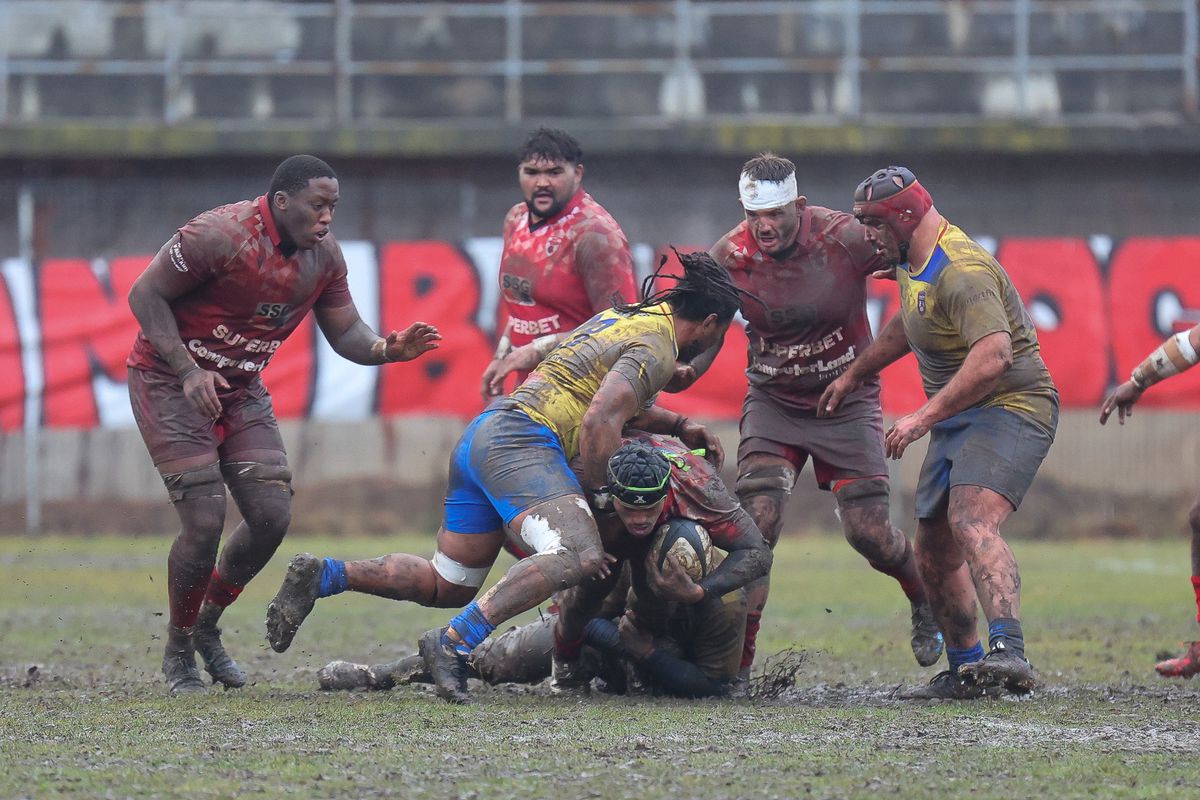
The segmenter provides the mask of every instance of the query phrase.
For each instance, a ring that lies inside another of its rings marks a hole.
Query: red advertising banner
[[[495,297],[496,264],[475,263],[467,254],[488,249],[445,242],[345,243],[353,291],[364,317],[386,332],[418,319],[438,325],[444,338],[440,349],[416,362],[377,369],[347,364],[322,353],[320,335],[311,320],[305,322],[279,350],[264,376],[280,417],[338,417],[369,414],[472,416],[483,407],[478,381],[493,349],[494,309],[483,308],[484,297]],[[1110,383],[1124,375],[1171,332],[1200,323],[1200,237],[1137,238],[1117,243],[1068,238],[1013,238],[1000,241],[995,249],[1033,315],[1048,366],[1060,390],[1064,407],[1096,407]],[[0,277],[0,430],[20,429],[28,407],[36,407],[44,426],[89,427],[133,423],[124,394],[125,358],[138,327],[125,301],[129,287],[151,257],[147,254],[97,262],[50,259],[35,266],[5,259]],[[712,369],[688,392],[662,398],[664,405],[687,414],[710,419],[737,419],[745,389],[746,335],[735,326]],[[914,360],[907,357],[883,373],[883,404],[890,415],[916,409],[924,400]],[[1162,407],[1200,408],[1200,369],[1152,391],[1145,403]],[[870,285],[869,313],[876,330],[896,311],[895,284],[880,280]],[[347,386],[359,394],[346,401]],[[41,395],[35,406],[27,398]]]

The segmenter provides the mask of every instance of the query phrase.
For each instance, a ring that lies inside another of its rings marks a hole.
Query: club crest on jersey
[[[176,241],[169,249],[169,257],[174,268],[181,272],[188,272],[189,268],[182,254],[181,242]]]
[[[918,292],[916,305],[918,314],[925,315],[926,311],[926,291],[923,290]]]
[[[564,240],[562,236],[554,236],[549,238],[546,244],[545,251],[546,256],[552,256],[559,250],[562,245]]]

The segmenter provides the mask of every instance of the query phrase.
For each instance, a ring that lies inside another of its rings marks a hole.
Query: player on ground
[[[909,352],[915,353],[928,400],[920,409],[897,420],[885,435],[886,455],[898,460],[909,444],[931,433],[917,491],[917,558],[924,584],[946,640],[949,667],[912,697],[973,699],[992,689],[1024,694],[1035,685],[1035,672],[1024,656],[1025,645],[1020,620],[1020,576],[1014,556],[1000,534],[1000,525],[1020,504],[1054,438],[1058,416],[1058,394],[1041,356],[1034,324],[1005,271],[990,254],[940,215],[926,191],[906,167],[889,167],[872,174],[856,189],[854,212],[885,259],[896,266],[902,307],[871,345],[822,393],[817,414],[833,415],[860,384]],[[989,623],[989,651],[985,656],[977,632],[977,600]]]
[[[626,422],[640,429],[676,435],[690,447],[705,447],[720,462],[720,442],[706,428],[652,405],[655,396],[674,375],[676,364],[720,343],[741,302],[726,272],[703,253],[682,255],[684,273],[677,285],[634,305],[616,307],[593,317],[556,348],[510,397],[497,400],[468,426],[451,455],[449,487],[433,560],[398,553],[380,560],[369,580],[380,581],[376,594],[438,607],[468,606],[445,627],[423,635],[421,646],[440,696],[452,702],[466,702],[465,658],[496,626],[586,578],[606,571],[600,536],[585,496],[602,508],[611,502],[604,482],[608,458],[618,446]],[[294,559],[285,583],[320,582],[322,596],[347,587],[350,578],[341,562],[301,556]],[[285,650],[309,607],[297,607],[291,598],[304,596],[284,588],[268,608],[268,638],[276,651]],[[513,566],[478,602],[472,602],[507,536],[517,538],[536,553]],[[582,457],[583,486],[566,464],[577,453]]]
[[[738,286],[764,300],[764,305],[747,304],[743,310],[749,338],[748,389],[741,420],[736,492],[772,547],[778,541],[785,502],[805,462],[811,458],[818,486],[833,493],[846,540],[877,570],[896,579],[911,604],[911,649],[922,667],[936,663],[944,646],[921,583],[909,539],[890,523],[888,471],[883,451],[883,429],[878,380],[871,377],[849,395],[835,414],[818,418],[815,407],[822,391],[872,340],[866,312],[866,281],[869,276],[890,277],[891,273],[865,238],[862,226],[849,214],[809,204],[798,192],[793,162],[768,152],[745,163],[738,186],[746,219],[714,245],[711,255],[728,268]],[[769,588],[768,577],[750,587],[750,611],[743,665],[746,676],[754,657],[755,640]]]
[[[518,178],[524,200],[511,208],[505,218],[499,279],[501,296],[498,320],[507,320],[494,358],[482,377],[482,390],[486,399],[500,394],[508,369],[503,368],[503,359],[515,348],[534,343],[542,358],[573,329],[616,302],[633,302],[637,294],[629,245],[617,221],[583,189],[582,151],[577,141],[563,130],[540,128],[530,135],[519,153]],[[517,377],[518,385],[528,374],[522,370]]]
[[[772,553],[750,518],[726,489],[711,464],[671,439],[639,433],[627,436],[608,462],[608,484],[613,501],[612,512],[598,512],[598,523],[606,552],[615,556],[608,579],[584,581],[560,597],[563,612],[490,638],[471,656],[470,667],[485,682],[538,682],[554,673],[556,690],[582,685],[597,673],[595,653],[586,653],[584,644],[635,662],[645,682],[671,695],[700,697],[724,694],[739,671],[746,614],[746,599],[741,587],[768,571]],[[697,583],[671,558],[660,572],[649,552],[653,532],[666,523],[702,525],[715,545],[730,554]],[[375,667],[334,661],[321,674],[323,688],[389,688],[397,682],[428,679],[422,663],[411,657]],[[346,562],[347,576],[371,569],[373,562]],[[302,587],[308,605],[317,598],[317,585]],[[630,611],[622,617],[631,580]],[[564,641],[561,618],[572,626]],[[365,590],[351,581],[350,590]]]
[[[131,288],[128,302],[141,327],[127,362],[132,408],[141,433],[183,525],[168,558],[169,625],[162,670],[172,694],[206,691],[194,659],[198,650],[214,680],[228,687],[242,687],[247,677],[224,650],[216,623],[223,611],[271,558],[290,522],[291,475],[269,395],[260,377],[275,351],[311,309],[335,352],[356,363],[377,364],[410,360],[435,347],[440,337],[434,327],[419,322],[381,339],[360,319],[347,286],[345,261],[330,229],[340,188],[334,171],[320,159],[300,154],[280,163],[266,195],[211,210],[186,223],[163,247]],[[243,517],[216,562],[226,507],[226,484]]]
[[[1105,424],[1110,415],[1116,410],[1120,424],[1124,425],[1126,417],[1132,416],[1132,409],[1147,388],[1167,378],[1189,369],[1200,359],[1200,325],[1169,338],[1132,371],[1129,380],[1121,384],[1106,397],[1101,408],[1100,423]],[[1156,671],[1165,677],[1189,678],[1200,673],[1200,640],[1188,643],[1185,653],[1179,657],[1168,659],[1156,664]],[[1196,501],[1189,514],[1189,524],[1192,530],[1191,551],[1191,581],[1197,605],[1197,621],[1200,622],[1200,500]]]

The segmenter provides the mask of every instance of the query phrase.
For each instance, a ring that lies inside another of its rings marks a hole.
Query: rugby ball
[[[674,517],[661,525],[654,534],[651,544],[657,566],[661,571],[669,555],[674,555],[684,569],[694,582],[706,577],[714,566],[714,552],[710,538],[704,527],[693,521]]]

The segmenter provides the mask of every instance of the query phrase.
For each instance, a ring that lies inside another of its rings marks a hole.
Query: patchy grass
[[[262,619],[291,553],[301,550],[343,557],[372,557],[388,550],[430,551],[428,538],[292,540],[226,615],[226,643],[255,681],[244,690],[168,699],[159,680],[167,538],[0,538],[0,796],[402,796],[495,798],[820,797],[968,795],[975,798],[1200,796],[1194,757],[1200,746],[1200,692],[1189,683],[1161,681],[1151,670],[1156,653],[1195,635],[1184,542],[1015,543],[1024,578],[1024,616],[1031,655],[1047,685],[1028,699],[940,705],[895,700],[894,687],[925,681],[934,671],[917,668],[907,649],[907,606],[893,582],[872,572],[839,538],[787,539],[780,545],[760,653],[796,646],[808,653],[796,689],[765,703],[697,702],[597,696],[582,701],[481,687],[472,707],[448,707],[419,686],[378,693],[327,694],[316,690],[315,669],[336,658],[380,662],[413,651],[418,634],[450,614],[356,595],[321,601],[287,654],[275,655],[264,644]]]

